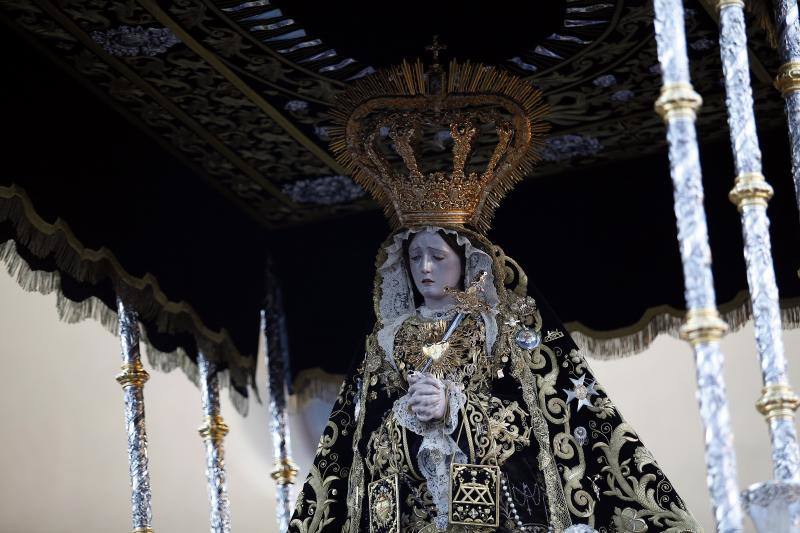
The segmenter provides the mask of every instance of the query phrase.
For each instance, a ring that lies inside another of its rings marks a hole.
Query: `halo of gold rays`
[[[401,219],[382,181],[358,161],[359,147],[349,146],[347,134],[352,121],[359,120],[357,116],[363,109],[378,110],[392,102],[399,102],[412,96],[430,100],[424,107],[434,109],[453,97],[469,97],[472,101],[480,103],[482,97],[488,104],[504,102],[506,110],[510,112],[516,125],[515,135],[524,135],[522,142],[527,144],[514,160],[505,165],[499,179],[490,180],[481,195],[482,201],[470,223],[478,232],[486,234],[495,211],[503,197],[530,172],[539,160],[545,134],[549,131],[549,125],[543,120],[549,110],[539,89],[504,70],[478,63],[451,61],[446,72],[436,63],[427,73],[420,59],[412,63],[405,61],[398,65],[383,69],[354,83],[337,97],[330,114],[334,124],[330,129],[331,147],[338,161],[349,171],[356,182],[367,190],[382,207],[393,227],[400,227]],[[431,76],[438,76],[440,84],[430,84]],[[394,111],[387,107],[386,112]]]

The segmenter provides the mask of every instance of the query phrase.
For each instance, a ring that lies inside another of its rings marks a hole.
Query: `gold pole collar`
[[[718,342],[728,330],[728,326],[720,317],[718,311],[714,308],[703,308],[699,309],[690,309],[687,314],[685,322],[680,329],[680,335],[682,339],[687,341],[693,345],[711,342]]]
[[[205,416],[203,425],[198,430],[198,432],[203,439],[209,439],[215,441],[221,441],[226,436],[229,431],[228,427],[220,415],[215,415],[213,416]]]
[[[736,178],[734,188],[730,191],[729,196],[730,201],[736,205],[740,212],[744,206],[751,205],[757,205],[766,207],[768,202],[773,196],[773,189],[766,181],[763,175],[757,172],[743,173]]]
[[[276,462],[274,466],[274,470],[270,473],[270,477],[279,485],[288,485],[294,483],[298,470],[294,462],[288,457]]]
[[[774,86],[780,91],[783,97],[787,97],[792,92],[800,91],[800,61],[791,61],[782,65],[779,69],[778,73],[774,82]]]
[[[716,4],[717,11],[720,12],[723,8],[730,7],[737,7],[744,10],[745,4],[743,0],[718,0]]]
[[[702,104],[702,98],[693,88],[690,83],[672,83],[663,85],[659,98],[655,102],[655,110],[666,123],[672,118],[687,117],[693,120],[696,119],[696,113]]]
[[[767,420],[785,418],[792,419],[796,410],[800,404],[800,398],[794,393],[789,385],[785,384],[773,384],[765,386],[762,390],[762,395],[756,403],[756,407],[759,412],[767,418]]]
[[[122,371],[116,376],[116,380],[125,388],[132,387],[142,388],[149,378],[149,375],[144,368],[141,362],[138,360],[131,364],[122,364]]]

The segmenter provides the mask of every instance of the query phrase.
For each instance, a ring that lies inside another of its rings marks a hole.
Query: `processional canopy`
[[[446,70],[437,61],[439,47],[434,43],[434,64],[426,70],[421,60],[403,63],[380,71],[356,83],[339,96],[331,114],[335,124],[331,131],[331,146],[339,161],[383,208],[393,228],[432,225],[468,226],[482,233],[488,230],[493,214],[503,196],[533,168],[548,126],[541,120],[547,110],[540,90],[507,72],[484,64],[452,61]],[[452,158],[442,157],[449,147]]]

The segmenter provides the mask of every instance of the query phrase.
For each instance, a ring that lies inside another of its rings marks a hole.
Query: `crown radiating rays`
[[[383,208],[392,226],[447,225],[466,225],[486,234],[498,203],[532,168],[539,159],[539,151],[548,126],[542,120],[547,108],[538,89],[505,71],[481,64],[451,62],[446,72],[436,63],[427,72],[420,60],[384,69],[356,83],[338,97],[331,115],[335,123],[330,131],[332,148],[338,159]],[[451,157],[443,158],[449,144]]]

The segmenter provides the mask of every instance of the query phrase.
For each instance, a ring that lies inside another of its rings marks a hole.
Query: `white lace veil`
[[[393,351],[395,334],[404,321],[416,312],[411,279],[408,272],[403,249],[404,242],[420,231],[433,233],[440,230],[456,237],[457,243],[464,247],[465,265],[464,279],[467,284],[478,276],[478,272],[485,271],[487,275],[483,296],[491,311],[482,313],[486,328],[486,349],[490,353],[497,335],[496,315],[499,300],[495,285],[492,256],[472,245],[468,238],[451,229],[431,226],[421,228],[407,229],[395,234],[385,249],[387,258],[378,268],[378,275],[380,279],[380,299],[378,303],[379,320],[381,325],[377,335],[377,340],[390,362],[394,364]]]

